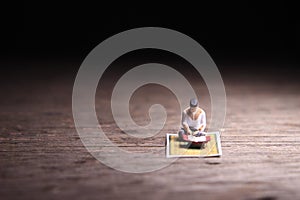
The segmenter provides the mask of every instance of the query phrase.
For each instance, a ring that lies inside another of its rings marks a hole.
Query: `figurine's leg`
[[[178,133],[179,139],[183,139],[183,135],[185,135],[186,134],[184,130],[185,129],[181,129],[181,131],[180,129]]]
[[[195,136],[198,137],[205,135],[203,133],[199,131]]]

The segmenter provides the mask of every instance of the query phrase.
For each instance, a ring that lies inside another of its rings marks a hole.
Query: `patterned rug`
[[[206,157],[221,156],[222,154],[220,137],[220,133],[218,132],[208,132],[206,136],[210,136],[211,140],[206,143],[201,149],[200,145],[194,144],[190,142],[182,141],[180,141],[177,134],[167,134],[167,139],[166,156],[169,157]]]

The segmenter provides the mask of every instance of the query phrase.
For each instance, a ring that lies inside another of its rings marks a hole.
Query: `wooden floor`
[[[162,170],[141,174],[133,174],[117,171],[102,164],[93,157],[84,147],[74,127],[71,105],[72,88],[75,75],[75,70],[68,73],[59,73],[59,69],[50,74],[39,68],[38,72],[17,72],[7,74],[7,81],[1,85],[0,116],[0,199],[145,199],[300,199],[300,124],[299,120],[300,112],[300,85],[298,80],[290,79],[282,79],[283,76],[270,76],[254,74],[249,78],[246,73],[237,74],[223,73],[227,96],[227,112],[225,125],[221,135],[223,155],[221,158],[182,158]],[[157,148],[164,148],[164,132],[148,144],[136,146],[145,151]],[[119,135],[115,125],[102,117],[102,122],[111,138],[120,144]],[[174,116],[166,127],[166,131],[176,131],[179,117]],[[135,113],[137,121],[143,122],[147,117],[140,113]],[[126,145],[123,140],[123,148],[135,149],[135,145]],[[202,105],[209,113],[208,102],[204,101]],[[101,98],[96,108],[101,112]],[[170,105],[165,106],[171,110],[177,108]],[[27,73],[32,76],[26,78]]]

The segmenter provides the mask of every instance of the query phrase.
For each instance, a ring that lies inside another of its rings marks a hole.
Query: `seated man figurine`
[[[206,116],[205,111],[198,107],[198,100],[194,98],[193,97],[190,101],[190,107],[186,108],[183,112],[182,115],[182,123],[183,129],[182,127],[178,134],[180,139],[186,138],[186,136],[196,136],[196,137],[205,135],[204,131],[206,126]]]

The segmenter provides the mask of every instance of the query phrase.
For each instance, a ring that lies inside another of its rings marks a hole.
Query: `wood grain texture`
[[[16,83],[2,86],[2,94],[0,108],[0,122],[1,126],[0,141],[0,193],[1,199],[300,199],[300,171],[300,91],[299,83],[287,80],[278,84],[277,80],[267,80],[262,77],[253,79],[238,75],[223,75],[227,94],[227,113],[225,125],[221,135],[223,155],[221,158],[209,158],[205,159],[189,158],[179,159],[170,166],[158,171],[142,174],[130,174],[117,171],[109,168],[97,161],[84,147],[74,127],[71,106],[72,85],[76,74],[59,74],[46,79],[29,80],[21,79]],[[164,102],[170,113],[168,123],[158,137],[144,141],[128,139],[125,133],[121,132],[109,117],[99,118],[110,139],[128,151],[146,152],[164,149],[166,132],[176,132],[179,116],[175,116],[177,107],[173,100],[168,101],[158,92],[151,95]],[[136,99],[132,102],[133,118],[142,124],[148,120],[147,113],[137,108],[139,101],[146,96],[137,94]],[[209,118],[209,97],[199,103],[207,110]],[[106,107],[101,110],[102,100],[100,97],[96,106],[99,112],[105,112]],[[199,84],[199,91],[203,85]]]

